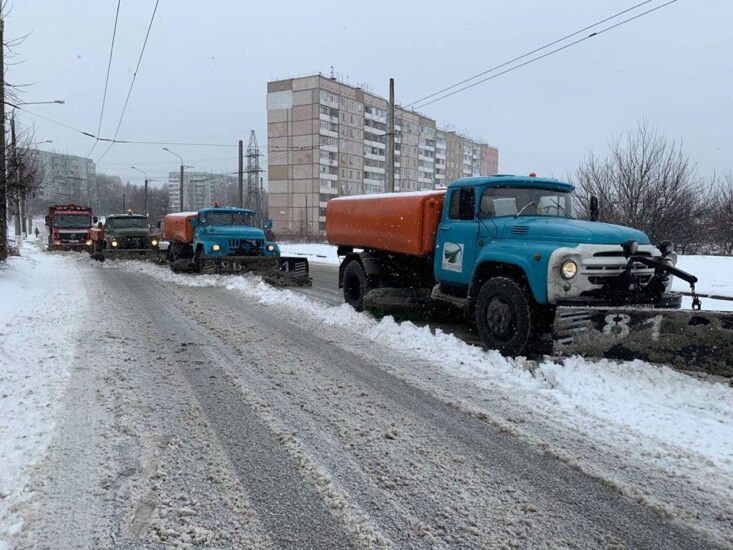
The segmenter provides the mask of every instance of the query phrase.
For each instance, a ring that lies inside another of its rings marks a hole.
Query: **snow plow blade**
[[[260,276],[268,283],[274,286],[309,286],[313,283],[309,275],[309,265],[307,258],[248,256],[226,256],[228,257],[206,258],[198,264],[188,259],[179,260],[171,264],[171,269],[175,272],[195,272],[209,274],[219,274],[223,275],[252,273]]]
[[[686,370],[703,372],[729,377],[733,376],[733,313],[709,311],[669,310],[647,308],[557,307],[553,330],[553,353],[557,355],[576,355],[624,360],[638,359],[659,364],[665,364]]]

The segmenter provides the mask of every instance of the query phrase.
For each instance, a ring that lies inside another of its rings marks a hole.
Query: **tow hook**
[[[701,310],[701,302],[695,291],[695,285],[691,283],[690,285],[691,289],[692,303],[692,309],[697,311]]]

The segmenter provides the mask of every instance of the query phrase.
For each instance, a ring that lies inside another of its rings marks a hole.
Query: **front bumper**
[[[572,298],[566,298],[555,302],[558,306],[581,307],[617,307],[629,305],[647,307],[657,309],[680,309],[682,301],[683,295],[677,292],[667,292],[658,300],[648,297],[636,295],[632,298],[624,297],[620,296],[616,299],[606,296],[580,296]]]

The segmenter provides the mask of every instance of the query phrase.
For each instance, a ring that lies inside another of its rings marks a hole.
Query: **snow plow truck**
[[[159,247],[160,242],[158,236],[151,234],[147,216],[133,213],[131,208],[125,214],[111,215],[106,217],[103,223],[99,222],[98,226],[91,229],[91,242],[90,253],[92,258],[101,261],[108,259],[160,259],[165,257]]]
[[[48,213],[45,217],[45,223],[48,227],[48,250],[52,251],[61,250],[74,250],[78,251],[87,250],[91,244],[90,237],[90,230],[92,223],[96,223],[97,218],[92,216],[92,207],[71,204],[50,206]]]
[[[443,190],[340,197],[327,202],[326,231],[328,242],[337,245],[340,258],[339,281],[345,301],[358,310],[369,309],[391,314],[411,309],[440,311],[443,303],[472,322],[486,347],[511,356],[539,353],[576,354],[624,359],[639,358],[660,363],[706,365],[709,371],[733,374],[733,314],[700,311],[700,302],[695,293],[696,277],[675,267],[676,255],[669,240],[653,245],[645,233],[631,228],[574,218],[572,185],[552,179],[503,175],[459,179]],[[693,310],[680,311],[682,295],[671,291],[673,276],[690,284]],[[598,220],[597,198],[591,199],[591,220]]]
[[[247,209],[217,206],[194,212],[171,213],[164,217],[162,238],[170,242],[167,253],[167,258],[173,271],[218,274],[239,274],[252,273],[260,275],[269,283],[278,286],[307,286],[311,284],[307,259],[281,257],[278,243],[266,239],[264,230],[254,226],[255,212]]]

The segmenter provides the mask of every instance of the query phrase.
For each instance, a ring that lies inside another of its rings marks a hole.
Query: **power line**
[[[15,105],[8,102],[5,103],[28,114],[77,133],[90,138],[105,142],[117,144],[165,145],[170,146],[190,146],[236,148],[235,144],[207,143],[188,142],[174,141],[154,141],[132,140],[121,140],[102,137],[50,118],[44,115],[39,114],[29,110],[19,105]]]
[[[156,0],[155,4],[140,53],[127,95],[116,129],[112,142],[100,157],[95,161],[98,163],[103,159],[116,142],[117,137],[122,123],[139,69],[148,40],[157,10],[159,2],[159,0]]]
[[[97,135],[101,134],[101,128],[102,124],[108,86],[111,69],[112,60],[115,41],[121,0],[118,0],[117,5],[114,24],[111,44],[106,75],[104,90],[98,126]],[[98,143],[96,139],[86,156],[89,157]]]
[[[579,34],[583,32],[617,17],[653,1],[654,0],[646,0],[631,7],[616,13],[606,18],[593,23],[585,27],[546,44],[540,47],[486,70],[440,90],[410,103],[404,107],[409,107],[421,103],[425,100],[429,99],[475,79],[485,75],[520,60]]]
[[[538,56],[493,75],[470,84],[426,102],[420,104],[416,108],[421,108],[466,90],[493,79],[545,58],[583,42],[604,33],[614,29],[667,6],[678,1],[676,0],[670,0],[670,1],[650,9],[610,26],[594,32],[582,38]]]

